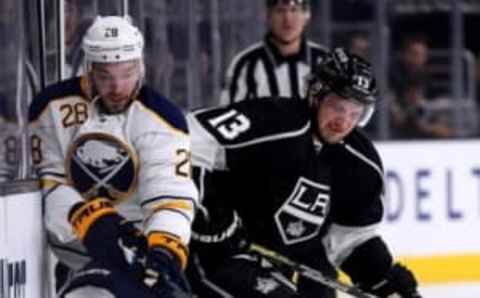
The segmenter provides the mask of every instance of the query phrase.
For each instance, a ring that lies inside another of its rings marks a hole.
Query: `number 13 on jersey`
[[[230,110],[216,117],[209,120],[210,125],[216,129],[225,139],[232,140],[239,136],[243,132],[247,131],[250,127],[250,120],[243,114],[235,110]]]

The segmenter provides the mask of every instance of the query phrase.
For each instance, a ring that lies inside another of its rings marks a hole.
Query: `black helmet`
[[[305,10],[310,8],[309,0],[266,0],[266,6],[267,8],[271,8],[279,3],[290,5],[297,5],[302,6],[303,10],[304,8]]]
[[[372,114],[376,100],[375,96],[377,92],[376,81],[374,77],[372,68],[370,63],[358,56],[350,53],[342,48],[336,48],[322,58],[313,68],[309,77],[307,87],[307,93],[310,100],[314,101],[321,100],[328,93],[333,92],[341,96],[349,99],[353,99],[367,106],[366,116],[359,125],[364,126],[368,121]]]

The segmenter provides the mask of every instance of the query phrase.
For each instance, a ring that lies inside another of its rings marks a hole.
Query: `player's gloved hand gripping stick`
[[[130,223],[126,222],[123,217],[118,214],[110,200],[103,198],[96,198],[75,205],[70,212],[69,219],[77,236],[86,247],[89,254],[92,258],[99,260],[118,270],[126,270],[136,276],[159,297],[172,298],[181,298],[190,297],[191,290],[182,271],[185,267],[188,256],[188,249],[174,236],[159,232],[151,233],[147,239],[143,234]]]
[[[420,294],[416,291],[416,281],[411,272],[405,267],[399,264],[394,264],[383,281],[376,285],[370,288],[375,294],[369,293],[359,287],[346,284],[335,279],[324,275],[323,273],[317,270],[296,262],[276,252],[257,244],[253,243],[249,247],[249,251],[264,257],[275,263],[289,266],[295,270],[301,275],[312,280],[334,289],[348,294],[357,298],[375,298],[390,297],[413,298],[422,298]]]

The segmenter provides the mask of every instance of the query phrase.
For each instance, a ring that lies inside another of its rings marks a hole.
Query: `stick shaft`
[[[356,287],[341,282],[336,279],[326,276],[318,270],[311,268],[303,264],[298,263],[276,252],[257,244],[251,244],[248,251],[256,253],[269,259],[274,262],[283,264],[291,267],[295,270],[301,275],[312,280],[320,283],[331,288],[335,289],[353,296],[357,298],[378,298],[377,296],[367,293]]]

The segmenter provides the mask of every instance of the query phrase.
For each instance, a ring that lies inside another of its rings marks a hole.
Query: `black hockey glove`
[[[396,263],[387,273],[384,279],[374,285],[368,287],[360,286],[365,290],[382,298],[390,297],[390,295],[397,294],[393,297],[406,298],[421,298],[420,294],[417,291],[417,282],[412,272],[404,266],[400,264]]]
[[[156,297],[167,298],[185,298],[192,297],[190,286],[184,274],[176,257],[166,249],[158,247],[150,249],[147,255],[143,281],[146,286],[151,289],[151,290]]]
[[[92,200],[76,204],[70,212],[69,219],[78,238],[80,239],[87,249],[89,256],[110,266],[122,270],[139,270],[134,266],[138,265],[137,259],[143,257],[147,249],[147,240],[132,224],[119,215],[109,200],[104,198],[97,198]]]
[[[202,257],[207,258],[212,255],[216,255],[216,260],[220,261],[232,255],[244,252],[248,245],[248,241],[245,229],[242,225],[241,219],[234,210],[224,211],[219,215],[209,214],[201,209],[198,210],[203,212],[197,212],[192,229],[192,248]]]

